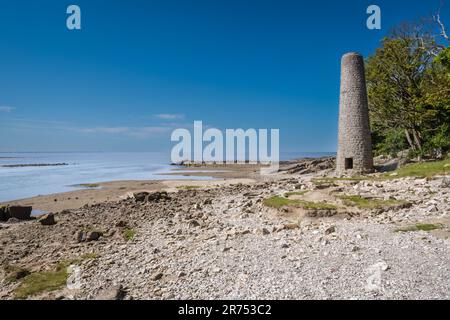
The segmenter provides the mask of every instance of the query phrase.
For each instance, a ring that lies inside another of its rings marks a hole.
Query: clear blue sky
[[[146,0],[112,1],[85,0],[63,1],[12,1],[0,0],[0,151],[161,151],[170,149],[170,133],[173,128],[187,126],[195,120],[202,120],[205,125],[220,128],[280,128],[281,151],[334,151],[336,147],[339,83],[339,64],[341,55],[349,51],[358,51],[366,56],[371,54],[391,28],[400,23],[436,12],[441,5],[441,0],[388,0],[296,1],[216,0],[150,1]],[[66,7],[71,4],[80,5],[82,14],[82,31],[69,31],[66,27]],[[366,8],[371,4],[380,5],[382,12],[382,31],[371,31],[366,28]],[[450,2],[441,8],[441,16],[450,28]]]

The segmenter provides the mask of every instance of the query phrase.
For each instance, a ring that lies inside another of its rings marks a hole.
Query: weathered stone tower
[[[349,175],[365,173],[373,171],[373,160],[369,120],[368,103],[363,58],[360,54],[351,52],[344,55],[341,62],[341,81],[340,96],[339,119],[338,150],[336,164],[336,170],[337,174],[345,174]]]

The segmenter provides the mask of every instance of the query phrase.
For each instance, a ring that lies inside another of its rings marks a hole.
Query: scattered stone
[[[122,220],[116,223],[116,227],[121,228],[126,228],[128,226],[127,222],[126,222]]]
[[[193,227],[197,227],[201,225],[200,224],[197,220],[193,219],[189,221],[189,226]]]
[[[335,226],[332,226],[330,227],[325,230],[325,234],[328,235],[334,233],[335,233],[336,229],[335,230]]]
[[[154,273],[151,277],[151,280],[156,281],[160,280],[163,276],[163,273],[159,272]]]
[[[386,262],[382,261],[381,261],[370,266],[367,270],[367,272],[371,275],[367,278],[366,283],[365,290],[370,293],[379,294],[383,293],[384,289],[382,283],[382,273],[387,270],[388,270],[389,267]]]
[[[78,231],[76,235],[76,240],[78,243],[86,241],[86,233],[83,231]]]
[[[122,285],[116,285],[109,288],[102,290],[95,298],[95,300],[121,300],[125,297],[126,293],[127,292],[123,289]]]
[[[445,176],[443,179],[440,187],[443,188],[450,188],[450,176]]]
[[[158,192],[154,192],[148,195],[147,200],[147,201],[152,202],[158,202],[162,200],[170,200],[170,197],[166,191],[156,191]]]
[[[87,235],[86,240],[89,241],[96,241],[103,235],[102,232],[96,231],[90,231],[92,232],[88,232]]]
[[[298,223],[288,223],[290,224],[285,224],[283,225],[283,229],[287,230],[291,230],[298,229],[299,227]]]
[[[38,220],[41,224],[42,225],[46,226],[50,226],[56,224],[56,222],[54,218],[54,214],[53,213],[49,213],[40,217]]]
[[[211,273],[216,273],[216,274],[221,272],[222,271],[221,268],[215,267],[211,270],[213,272]]]

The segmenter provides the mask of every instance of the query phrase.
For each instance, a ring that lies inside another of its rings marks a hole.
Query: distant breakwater
[[[39,163],[35,164],[19,164],[1,165],[0,167],[7,168],[12,168],[29,167],[39,167],[58,166],[65,166],[70,165],[67,163]]]

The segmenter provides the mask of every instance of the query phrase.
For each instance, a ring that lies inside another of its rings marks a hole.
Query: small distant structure
[[[336,173],[340,175],[351,175],[369,173],[373,171],[373,159],[371,138],[369,118],[368,103],[363,57],[358,53],[353,52],[343,55],[341,62],[341,80],[340,95],[339,118],[338,149],[336,163]]]

